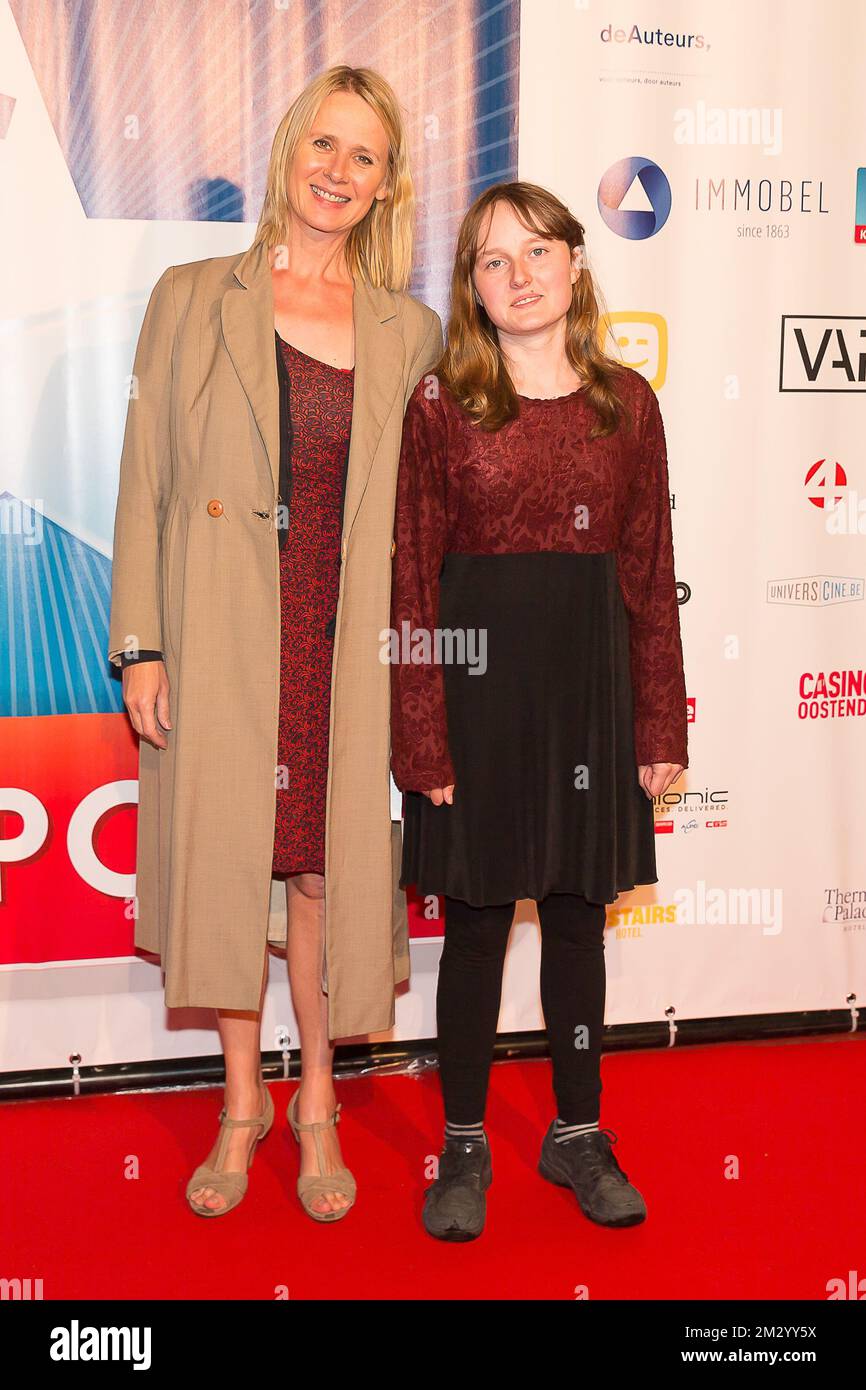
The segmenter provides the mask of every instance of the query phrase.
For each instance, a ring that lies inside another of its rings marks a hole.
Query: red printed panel
[[[409,934],[411,940],[428,939],[441,939],[444,931],[444,899],[435,896],[421,897],[411,885],[407,890]]]
[[[6,964],[99,958],[134,954],[131,896],[134,886],[138,777],[137,739],[124,713],[0,719],[0,962]]]

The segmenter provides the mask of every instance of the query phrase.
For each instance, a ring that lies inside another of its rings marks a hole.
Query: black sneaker
[[[479,1236],[484,1229],[486,1204],[485,1193],[493,1178],[489,1144],[485,1135],[483,1139],[467,1141],[447,1140],[439,1161],[439,1175],[426,1193],[422,1219],[427,1233],[439,1239],[453,1241],[469,1241]]]
[[[543,1177],[556,1184],[571,1187],[584,1214],[590,1219],[602,1225],[621,1227],[637,1224],[646,1219],[647,1209],[641,1194],[631,1185],[612,1152],[611,1139],[616,1142],[616,1133],[606,1129],[588,1132],[561,1143],[555,1142],[553,1122],[543,1142],[538,1168]]]

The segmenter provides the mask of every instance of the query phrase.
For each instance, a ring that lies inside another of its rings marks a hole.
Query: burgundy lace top
[[[615,552],[617,574],[628,617],[637,765],[667,762],[688,766],[686,698],[674,561],[665,434],[656,394],[643,376],[629,368],[622,391],[634,423],[606,438],[587,437],[594,415],[582,389],[555,399],[520,398],[520,416],[492,434],[480,431],[433,375],[418,381],[405,414],[396,499],[391,624],[396,632],[433,629],[437,626],[440,571],[445,553],[500,554],[529,551]],[[456,782],[448,742],[442,664],[394,664],[392,671],[392,774],[400,790],[424,790]]]

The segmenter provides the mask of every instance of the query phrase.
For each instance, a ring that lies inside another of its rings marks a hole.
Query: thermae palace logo
[[[608,169],[600,180],[597,197],[598,210],[606,225],[616,234],[627,239],[642,240],[657,234],[666,223],[671,210],[672,196],[669,181],[657,164],[645,157],[634,156],[622,159]]]

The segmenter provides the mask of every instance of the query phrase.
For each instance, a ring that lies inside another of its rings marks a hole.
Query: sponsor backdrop
[[[584,222],[590,263],[606,295],[608,343],[654,385],[665,420],[690,716],[690,770],[655,806],[660,882],[620,897],[608,910],[608,1022],[853,1007],[865,991],[866,865],[862,788],[866,782],[866,465],[862,449],[866,366],[866,7],[837,0],[817,8],[804,0],[685,3],[456,0],[396,7],[391,0],[150,5],[143,0],[3,0],[0,4],[0,129],[5,202],[0,390],[3,437],[0,512],[0,991],[4,1003],[0,1069],[43,1068],[217,1052],[212,1014],[163,1010],[160,969],[132,951],[137,750],[105,652],[117,473],[134,348],[148,294],[165,266],[245,249],[255,231],[273,129],[308,78],[335,61],[377,67],[397,88],[409,127],[419,199],[416,293],[446,317],[451,250],[461,212],[487,184],[519,176],[553,188]],[[431,1037],[442,922],[437,901],[411,899],[412,987],[398,1002],[396,1038]],[[537,990],[539,934],[532,903],[519,904],[509,953],[500,1026],[509,1031],[542,1027]],[[297,1046],[283,959],[272,955],[262,1045]],[[272,911],[285,913],[284,887],[273,883]]]

